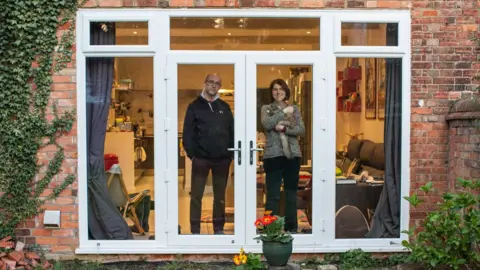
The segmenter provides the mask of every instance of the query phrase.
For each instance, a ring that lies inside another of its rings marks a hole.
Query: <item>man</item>
[[[200,234],[200,222],[202,206],[202,199],[208,175],[211,169],[212,173],[213,194],[214,196],[213,205],[213,225],[215,234],[224,234],[225,214],[225,193],[228,179],[229,169],[233,155],[228,149],[234,147],[234,127],[233,114],[229,105],[218,97],[218,92],[221,86],[221,78],[215,74],[210,74],[205,77],[203,93],[189,105],[185,116],[183,132],[183,146],[188,157],[192,162],[191,197],[190,200],[190,216],[191,234]]]

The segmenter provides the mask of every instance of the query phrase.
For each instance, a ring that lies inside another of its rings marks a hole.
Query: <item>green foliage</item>
[[[423,231],[415,233],[415,228],[404,232],[410,235],[411,242],[403,241],[401,244],[411,251],[411,260],[425,265],[426,267],[433,268],[440,266],[447,266],[453,269],[480,269],[480,212],[479,208],[480,204],[480,180],[473,181],[457,179],[459,186],[457,191],[451,193],[448,192],[442,195],[443,201],[437,204],[437,209],[428,213],[423,222]],[[428,196],[433,189],[432,184],[430,183],[421,188]],[[411,198],[415,196],[405,198],[415,207],[419,205],[414,203],[417,200]]]
[[[377,265],[376,259],[369,253],[364,252],[360,249],[354,249],[340,254],[340,269],[366,269],[374,267]]]
[[[258,239],[263,241],[287,243],[291,242],[294,238],[289,233],[284,231],[284,223],[285,225],[284,217],[276,216],[272,216],[268,213],[262,218],[260,218],[255,221],[255,225],[261,233],[258,237],[253,238]]]
[[[55,185],[53,194],[45,198],[39,197],[50,184],[53,178],[60,172],[64,156],[63,148],[56,142],[58,138],[71,130],[74,120],[74,112],[58,113],[55,106],[49,103],[53,72],[61,70],[71,60],[74,37],[74,16],[79,5],[78,0],[2,0],[0,15],[0,97],[0,189],[0,238],[10,235],[14,237],[14,230],[18,224],[39,213],[39,207],[47,201],[54,199],[64,189],[73,182],[74,176],[67,177],[62,183]],[[37,154],[41,148],[49,146],[57,149],[47,166],[38,163]],[[57,28],[68,22],[73,23],[58,41],[57,37]]]

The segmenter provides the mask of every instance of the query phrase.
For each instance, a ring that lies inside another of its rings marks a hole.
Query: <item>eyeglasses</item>
[[[219,87],[221,86],[221,82],[217,81],[208,80],[205,82],[211,86],[215,86]]]

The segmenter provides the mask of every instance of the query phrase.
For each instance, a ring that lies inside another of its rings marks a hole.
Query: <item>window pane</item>
[[[130,239],[132,234],[134,240],[155,239],[154,208],[154,176],[153,87],[153,58],[87,58],[86,76],[87,96],[87,126],[89,195],[89,217],[96,221],[97,225],[89,228],[92,239],[101,240],[107,239],[118,240]],[[114,238],[105,235],[103,231],[117,231]],[[103,189],[106,182],[106,194]]]
[[[148,45],[148,22],[90,22],[90,45]],[[107,34],[109,32],[115,35]]]
[[[337,58],[337,86],[336,91],[337,101],[336,124],[336,196],[335,203],[336,221],[335,232],[336,238],[396,238],[400,236],[400,216],[401,152],[402,86],[401,59],[369,58]],[[384,189],[388,189],[385,200],[381,200],[381,195]]]
[[[235,216],[234,163],[231,158],[232,153],[226,149],[233,147],[234,136],[233,131],[234,95],[234,65],[180,64],[178,68],[178,128],[180,132],[178,138],[179,151],[178,166],[178,221],[180,234],[226,234],[230,235],[234,234],[235,224]]]
[[[266,211],[271,211],[275,215],[285,216],[285,229],[295,233],[311,234],[312,227],[312,137],[312,66],[276,65],[257,65],[257,148],[264,149],[257,154],[257,172],[256,181],[257,185],[256,196],[257,200],[256,207],[257,218],[261,218]],[[277,109],[277,105],[272,103],[272,92],[269,88],[272,81],[280,79],[285,81],[289,89],[290,96],[287,103],[296,106],[300,115],[298,119],[294,114],[287,115],[282,121],[289,131],[301,130],[301,122],[303,122],[304,133],[292,134],[280,134],[284,137],[276,137],[278,133],[265,126],[266,122],[262,123],[262,118],[267,119],[274,114]],[[285,156],[291,156],[291,159],[286,159]],[[278,140],[282,144],[275,144]]]
[[[341,23],[341,42],[342,46],[398,46],[398,23]]]
[[[320,18],[309,18],[190,18],[171,18],[170,23],[170,48],[173,50],[260,50],[279,51],[284,50],[288,51],[297,50],[304,51],[320,49]]]

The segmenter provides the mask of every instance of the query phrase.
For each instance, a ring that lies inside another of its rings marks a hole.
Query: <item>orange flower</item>
[[[254,224],[256,227],[261,226],[263,226],[264,225],[262,219],[257,219]]]
[[[264,217],[263,218],[263,222],[261,222],[265,225],[270,225],[274,220],[272,216],[266,216]]]
[[[235,255],[237,256],[234,256],[233,260],[235,265],[239,266],[241,264],[241,260],[239,255]]]
[[[270,210],[266,211],[265,210],[264,215],[267,216],[271,215],[272,211]]]

